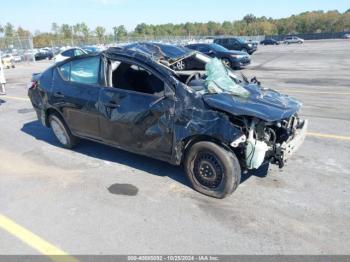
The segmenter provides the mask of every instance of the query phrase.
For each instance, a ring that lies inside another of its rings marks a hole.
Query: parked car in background
[[[280,42],[274,39],[267,39],[263,40],[259,43],[262,45],[279,45],[280,43]]]
[[[289,36],[285,38],[284,37],[283,43],[286,44],[296,44],[294,43],[300,44],[304,43],[304,39],[302,39],[296,36]]]
[[[3,66],[3,68],[9,69],[11,68],[15,68],[14,60],[13,56],[9,54],[6,54],[1,57],[1,58]]]
[[[136,43],[123,48],[112,48],[100,53],[75,57],[56,64],[41,74],[33,75],[28,94],[39,119],[43,125],[51,128],[57,139],[65,148],[72,148],[77,145],[79,138],[87,139],[178,165],[184,166],[188,179],[195,190],[212,197],[223,198],[233,193],[240,184],[242,171],[258,169],[265,163],[278,164],[281,169],[285,162],[302,144],[306,136],[308,122],[299,118],[298,113],[302,104],[291,97],[261,86],[259,83],[237,78],[230,69],[226,67],[216,58],[212,59],[196,51],[169,45],[160,45],[149,43]],[[205,66],[207,72],[193,71],[175,71],[170,68],[172,64],[191,57]]]
[[[14,54],[13,57],[13,61],[16,63],[18,63],[22,61],[22,59],[21,55],[18,54]]]
[[[95,53],[102,52],[103,50],[102,48],[95,46],[83,46],[82,49],[88,53]]]
[[[80,48],[71,48],[69,49],[68,49],[55,56],[54,59],[55,63],[63,61],[69,58],[70,58],[87,54],[89,53]]]
[[[235,69],[237,69],[250,64],[251,60],[249,54],[246,53],[241,51],[237,51],[229,50],[222,46],[217,44],[208,44],[198,43],[200,44],[195,44],[187,45],[186,47],[190,49],[198,51],[207,55],[211,57],[215,57],[221,59],[224,64],[229,67]]]
[[[233,50],[245,52],[249,54],[250,55],[254,53],[257,49],[257,43],[251,42],[247,42],[240,38],[226,37],[228,38],[218,38],[214,39],[214,43],[217,44],[218,44],[230,50]]]
[[[36,61],[43,60],[52,60],[54,56],[53,52],[48,50],[41,50],[34,55]]]
[[[350,34],[346,34],[342,37],[345,39],[350,39]]]

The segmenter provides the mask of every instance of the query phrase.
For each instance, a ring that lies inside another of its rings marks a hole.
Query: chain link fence
[[[35,53],[33,49],[33,41],[32,37],[21,38],[19,37],[4,37],[0,38],[0,55],[2,60],[8,61],[12,61],[12,63],[28,62],[32,62],[35,61],[35,56],[34,58]]]
[[[85,38],[81,36],[76,36],[66,39],[58,37],[50,38],[46,38],[45,41],[38,41],[36,36],[34,40],[32,36],[24,38],[16,37],[0,37],[0,53],[1,59],[11,60],[15,63],[26,62],[31,62],[35,61],[35,57],[38,52],[53,52],[53,56],[67,48],[74,47],[101,46],[102,49],[114,46],[135,42],[150,41],[180,45],[185,45],[193,43],[204,42],[210,43],[215,38],[228,36],[145,36],[140,36],[136,37],[132,36],[126,36],[121,39],[115,39],[115,36],[110,35],[102,38],[94,37]],[[350,34],[350,30],[349,32],[331,32],[308,34],[292,34],[295,36],[308,40],[335,39],[345,38],[345,35]],[[231,37],[239,37],[248,41],[255,41],[259,42],[267,38],[272,38],[278,41],[282,40],[288,35],[271,35],[269,36],[262,35],[258,36],[229,36]]]

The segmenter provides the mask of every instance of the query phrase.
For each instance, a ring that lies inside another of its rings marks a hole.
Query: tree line
[[[350,9],[343,13],[335,10],[326,12],[320,11],[305,12],[298,15],[293,15],[287,18],[277,19],[262,17],[257,17],[252,14],[245,15],[242,20],[234,21],[225,21],[221,23],[210,21],[206,23],[190,23],[174,24],[170,23],[166,24],[156,25],[142,23],[137,25],[133,31],[128,32],[124,25],[114,26],[111,33],[107,33],[106,28],[99,26],[91,30],[86,23],[79,23],[74,25],[53,23],[50,32],[43,33],[38,31],[33,35],[34,45],[38,47],[43,46],[49,46],[53,44],[85,43],[90,42],[102,43],[116,41],[122,41],[129,37],[143,37],[147,38],[173,36],[189,36],[187,37],[200,36],[234,35],[238,36],[261,35],[284,35],[302,33],[310,33],[333,32],[350,31]],[[19,26],[16,30],[9,22],[3,26],[0,25],[0,32],[6,37],[27,37],[31,33]]]

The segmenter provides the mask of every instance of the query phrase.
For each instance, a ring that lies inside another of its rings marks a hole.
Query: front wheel
[[[66,148],[70,149],[74,148],[77,144],[78,142],[78,138],[74,136],[61,118],[56,114],[51,114],[49,117],[49,122],[52,129],[56,137],[61,144]]]
[[[186,174],[194,189],[199,192],[208,196],[221,199],[226,197],[234,192],[240,184],[241,174],[241,170],[239,162],[234,153],[212,142],[198,142],[191,147],[186,155],[184,163]]]

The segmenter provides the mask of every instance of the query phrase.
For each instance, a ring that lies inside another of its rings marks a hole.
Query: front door
[[[168,96],[166,96],[164,91],[166,87],[165,83],[149,71],[144,69],[140,66],[133,65],[122,62],[119,66],[113,73],[113,87],[105,88],[101,91],[99,101],[99,109],[102,116],[100,124],[101,132],[104,140],[124,149],[135,152],[150,155],[154,157],[166,160],[170,159],[172,151],[173,137],[173,120],[174,100]]]

